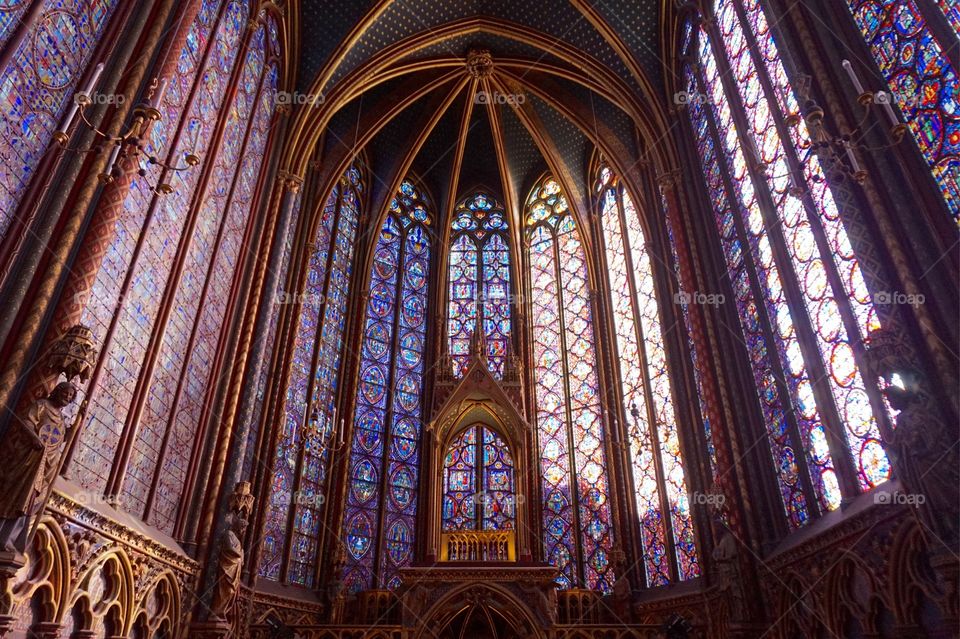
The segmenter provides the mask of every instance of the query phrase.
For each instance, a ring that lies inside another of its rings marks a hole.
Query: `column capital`
[[[282,169],[277,172],[277,180],[283,187],[291,191],[291,193],[296,194],[303,184],[303,178],[291,172]]]
[[[664,172],[657,176],[656,180],[658,185],[659,186],[664,189],[671,189],[677,185],[680,179],[680,172],[677,168],[673,170]]]

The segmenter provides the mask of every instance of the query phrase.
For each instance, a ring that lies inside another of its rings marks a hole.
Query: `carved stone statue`
[[[632,590],[629,578],[626,557],[623,549],[615,548],[611,552],[616,578],[613,588],[612,598],[614,611],[620,619],[628,619],[630,612],[630,607]]]
[[[956,437],[956,429],[949,427],[941,420],[930,396],[916,388],[900,388],[892,386],[884,390],[892,408],[900,411],[891,443],[894,454],[894,469],[906,489],[923,500],[918,502],[917,515],[927,528],[943,543],[952,546],[960,537],[960,524],[957,513],[960,502],[960,457],[955,446],[949,446],[949,442]]]
[[[61,411],[75,400],[77,392],[72,383],[62,381],[48,395],[31,403],[22,418],[12,420],[0,443],[0,486],[5,487],[0,493],[0,543],[5,552],[23,552],[26,546],[31,520],[42,511],[44,502],[59,469],[60,455],[69,430]]]
[[[558,609],[556,588],[552,583],[548,585],[527,582],[520,585],[520,589],[526,602],[537,611],[538,608],[549,626],[557,623],[557,615]]]
[[[242,540],[245,534],[247,526],[247,520],[239,513],[230,513],[230,524],[221,541],[218,559],[216,584],[211,605],[211,618],[222,620],[231,619],[239,589],[244,558],[244,553]]]
[[[737,541],[732,533],[718,520],[716,528],[721,531],[719,541],[712,551],[713,568],[720,595],[725,599],[729,608],[729,615],[731,620],[740,620],[744,618],[744,605],[738,561],[738,548]]]
[[[427,586],[417,583],[412,585],[408,591],[404,594],[403,601],[403,625],[409,627],[415,627],[424,621],[423,616],[427,612],[429,591]]]
[[[957,514],[960,509],[960,450],[952,445],[956,439],[956,424],[948,425],[935,401],[923,387],[924,377],[915,365],[916,357],[905,340],[888,328],[871,331],[868,341],[868,358],[870,373],[888,382],[883,391],[891,406],[899,412],[894,432],[888,436],[886,444],[891,456],[895,476],[900,479],[905,489],[917,497],[917,517],[944,544],[951,548],[960,538],[960,522]]]

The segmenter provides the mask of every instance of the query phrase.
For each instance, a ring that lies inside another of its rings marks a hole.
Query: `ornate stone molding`
[[[55,489],[47,506],[54,518],[61,522],[61,527],[70,524],[74,524],[87,530],[84,534],[97,533],[113,541],[120,543],[168,566],[176,571],[193,574],[198,570],[199,564],[185,554],[176,551],[161,543],[144,533],[136,530],[100,513],[90,509]]]

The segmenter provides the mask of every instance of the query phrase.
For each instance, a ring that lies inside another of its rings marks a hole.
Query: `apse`
[[[0,638],[364,637],[943,637],[956,635],[960,541],[958,265],[960,11],[951,0],[627,0],[612,3],[581,0],[368,0],[341,4],[309,0],[9,0],[0,12],[0,530]]]

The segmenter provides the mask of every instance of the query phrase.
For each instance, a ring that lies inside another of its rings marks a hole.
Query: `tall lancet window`
[[[75,92],[83,86],[82,78],[93,79],[92,60],[116,7],[123,5],[117,0],[23,0],[0,2],[0,47],[6,46],[27,12],[35,8],[38,13],[9,59],[7,66],[0,70],[0,139],[4,140],[5,150],[0,166],[0,240],[16,223],[14,215],[61,121],[70,107]]]
[[[392,202],[381,229],[372,260],[352,436],[345,512],[343,523],[347,552],[344,582],[351,592],[372,588],[394,588],[400,584],[397,569],[408,564],[412,554],[416,515],[425,338],[432,219],[426,199],[411,181],[404,181]]]
[[[939,7],[915,0],[884,2],[877,0],[847,0],[848,5],[887,83],[895,103],[909,124],[910,129],[940,188],[945,201],[956,222],[960,224],[960,97],[957,86],[960,79],[945,50],[958,47],[960,35],[960,4],[953,0],[938,0]],[[952,30],[953,39],[939,39],[930,26],[939,21],[944,27],[941,33],[949,34]]]
[[[678,431],[652,265],[638,211],[629,194],[605,166],[600,172],[598,183],[603,233],[612,300],[613,317],[622,387],[623,416],[627,420],[634,493],[640,529],[646,579],[648,586],[656,586],[700,575]]]
[[[532,329],[536,403],[537,436],[541,465],[542,521],[546,559],[560,569],[559,584],[566,589],[580,587],[610,592],[615,578],[609,562],[613,536],[603,429],[602,425],[593,318],[586,257],[579,230],[558,182],[548,175],[537,184],[527,201],[525,226],[529,255]]]
[[[852,496],[889,478],[890,464],[881,443],[879,422],[889,418],[878,391],[861,374],[863,360],[862,338],[880,323],[819,159],[799,153],[807,133],[804,122],[795,127],[786,126],[784,113],[798,113],[798,105],[761,7],[753,0],[714,0],[718,27],[711,34],[701,28],[688,43],[698,64],[685,67],[686,89],[692,97],[688,110],[725,255],[762,410],[784,510],[791,525],[800,526],[821,512],[838,507],[842,496]],[[735,110],[743,114],[746,130],[736,125]]]
[[[455,377],[461,377],[470,364],[469,352],[471,341],[479,315],[485,336],[488,366],[496,378],[502,377],[510,339],[510,256],[507,220],[502,207],[489,194],[477,193],[462,200],[457,206],[453,216],[449,265],[448,329],[449,349]]]
[[[335,409],[346,319],[347,298],[350,286],[355,243],[363,184],[359,170],[351,167],[333,189],[320,215],[309,259],[309,268],[303,288],[294,292],[283,292],[280,302],[296,304],[299,310],[299,322],[287,387],[280,438],[275,452],[271,496],[266,519],[260,573],[263,577],[312,587],[314,581],[323,505],[326,495],[330,452],[343,430]]]
[[[151,180],[136,179],[123,199],[124,208],[82,314],[82,323],[91,327],[99,344],[101,368],[85,402],[74,408],[85,425],[73,448],[66,474],[86,489],[118,497],[123,509],[174,536],[187,525],[183,497],[191,492],[202,461],[198,456],[212,394],[223,367],[224,336],[249,234],[261,196],[276,103],[274,99],[282,66],[280,29],[270,8],[251,15],[246,0],[203,0],[178,57],[178,66],[157,108],[162,114],[145,142],[147,152],[178,166],[186,154],[196,154],[205,160],[193,170],[165,175],[173,190],[164,196],[149,188]]]

